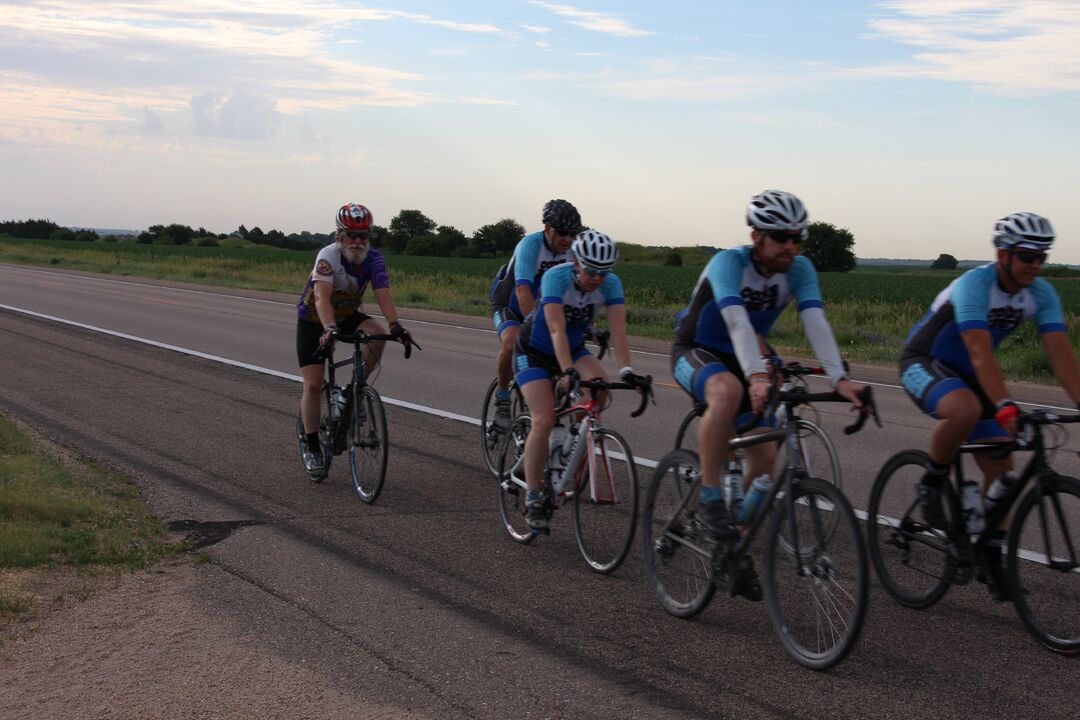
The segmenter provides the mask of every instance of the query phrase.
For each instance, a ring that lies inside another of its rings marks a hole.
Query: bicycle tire
[[[386,417],[382,401],[376,390],[366,385],[354,391],[354,399],[351,410],[348,447],[351,473],[353,485],[361,501],[369,505],[376,501],[384,486],[387,468],[389,446]]]
[[[1007,562],[1010,591],[1017,613],[1032,636],[1051,650],[1068,655],[1080,654],[1080,572],[1067,566],[1051,567],[1048,558],[1058,563],[1075,562],[1080,552],[1080,530],[1069,526],[1068,518],[1080,518],[1080,480],[1050,473],[1042,478],[1042,495],[1033,487],[1021,500],[1014,514],[1010,530]],[[1028,548],[1024,554],[1032,557],[1020,557],[1021,548]]]
[[[892,456],[880,470],[872,488],[868,512],[868,548],[876,573],[889,595],[900,605],[914,609],[925,609],[937,603],[949,589],[949,561],[946,536],[942,531],[930,528],[923,522],[917,496],[916,485],[924,474],[928,456],[924,451],[908,450]],[[950,512],[946,502],[946,514]]]
[[[590,459],[587,446],[576,474],[573,521],[576,540],[582,556],[591,569],[599,574],[611,574],[622,564],[631,549],[638,519],[638,484],[635,460],[625,439],[615,431],[599,428],[592,434],[593,452]]]
[[[689,618],[698,614],[708,605],[716,590],[711,573],[711,559],[709,550],[699,551],[694,541],[698,534],[693,516],[697,499],[688,496],[695,493],[698,484],[699,462],[696,453],[685,450],[674,450],[661,458],[650,481],[643,508],[641,530],[645,572],[649,584],[664,610],[675,617]]]
[[[846,496],[831,483],[817,478],[805,478],[792,485],[792,502],[781,501],[774,504],[765,550],[764,565],[765,600],[774,630],[785,651],[802,666],[819,671],[831,668],[845,658],[857,643],[865,617],[869,587],[869,570],[860,525]],[[784,529],[791,538],[797,530],[797,541],[786,546],[780,539]],[[827,515],[836,515],[837,521],[833,523]]]
[[[505,439],[505,435],[497,432],[492,426],[494,396],[498,383],[497,378],[492,380],[486,391],[481,409],[480,426],[480,442],[485,465],[494,477],[499,477],[498,464],[502,441]],[[515,381],[511,381],[510,388],[512,398],[511,407],[511,418],[515,418],[525,411],[525,404],[520,390]]]
[[[321,396],[319,439],[322,450],[323,462],[323,472],[316,482],[320,482],[328,476],[331,468],[334,455],[334,433],[330,415],[331,391],[329,383],[325,383]]]
[[[503,444],[499,459],[499,510],[504,529],[515,543],[528,544],[534,540],[537,533],[530,528],[526,520],[524,467],[523,460],[525,441],[531,426],[531,419],[527,414],[523,414],[516,417],[508,434],[507,442]]]

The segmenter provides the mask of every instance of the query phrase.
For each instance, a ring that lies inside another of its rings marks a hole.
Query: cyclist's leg
[[[509,384],[513,376],[513,358],[515,345],[520,331],[521,322],[519,316],[510,308],[498,308],[493,315],[493,320],[500,344],[496,362],[499,391],[508,391]]]
[[[320,421],[319,417],[320,397],[324,382],[324,366],[322,361],[312,358],[318,348],[323,326],[306,320],[298,320],[296,337],[297,355],[303,381],[303,387],[300,402],[300,412],[305,434],[310,438],[318,433]],[[318,447],[317,439],[313,446],[309,441],[309,446],[312,450]]]
[[[373,375],[379,366],[386,341],[377,341],[364,344],[364,359],[367,375]],[[367,334],[384,334],[388,331],[380,322],[363,313],[357,312],[350,319],[355,318],[354,327],[362,330]],[[347,332],[355,332],[354,329]]]
[[[526,483],[530,492],[541,492],[543,488],[542,476],[547,457],[549,438],[555,421],[554,398],[551,383],[553,375],[552,365],[557,366],[557,360],[535,353],[525,352],[520,342],[515,353],[516,379],[529,410],[531,423],[525,446],[524,461]]]

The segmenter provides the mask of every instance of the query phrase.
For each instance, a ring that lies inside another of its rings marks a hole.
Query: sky
[[[176,222],[226,233],[240,226],[326,232],[343,202],[365,203],[383,226],[402,208],[415,209],[467,233],[507,216],[538,230],[543,202],[559,196],[576,204],[587,224],[626,243],[731,247],[746,241],[745,208],[749,196],[768,188],[788,189],[804,200],[812,218],[852,230],[858,257],[933,258],[944,251],[962,259],[990,258],[994,220],[1017,210],[1048,216],[1059,233],[1051,261],[1080,263],[1080,0],[771,0],[684,0],[646,1],[436,0],[364,3],[345,0],[0,0],[0,219],[49,218],[63,225],[137,229]]]

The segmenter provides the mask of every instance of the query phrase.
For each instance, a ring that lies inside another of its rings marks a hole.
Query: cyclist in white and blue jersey
[[[567,390],[577,377],[606,380],[607,376],[602,365],[585,346],[585,335],[600,306],[605,306],[608,326],[623,381],[644,387],[645,379],[632,371],[626,333],[626,308],[621,280],[611,271],[619,255],[614,241],[604,233],[589,229],[577,235],[572,244],[572,261],[547,270],[541,281],[540,306],[528,316],[519,335],[514,358],[516,378],[531,416],[531,423],[524,450],[524,467],[527,486],[526,518],[530,527],[537,530],[546,529],[548,523],[544,510],[542,475],[549,448],[549,438],[556,419],[551,380],[560,374],[562,388]]]
[[[697,430],[702,476],[702,484],[696,516],[706,531],[718,538],[735,538],[734,518],[728,514],[721,484],[721,472],[738,417],[745,423],[752,413],[762,413],[772,384],[768,364],[770,352],[765,340],[774,323],[789,303],[795,301],[806,334],[833,387],[857,407],[862,407],[858,395],[862,387],[849,381],[832,332],[824,314],[816,270],[809,259],[799,254],[808,233],[808,216],[802,202],[791,193],[770,189],[750,199],[746,215],[752,244],[716,253],[698,279],[688,307],[679,314],[671,358],[674,380],[696,401],[708,404]],[[749,449],[746,482],[770,473],[777,450],[774,444],[765,444]],[[761,600],[761,589],[752,568],[741,594],[753,600]]]
[[[993,237],[996,261],[970,270],[951,282],[933,301],[930,310],[910,332],[900,359],[901,384],[920,409],[938,420],[932,432],[929,450],[930,465],[917,487],[926,523],[941,528],[948,526],[940,493],[958,447],[967,442],[1006,442],[1016,433],[1019,411],[1006,389],[1004,377],[993,350],[1026,319],[1035,319],[1053,373],[1074,402],[1080,403],[1080,365],[1067,337],[1061,302],[1052,285],[1038,276],[1055,237],[1050,221],[1031,212],[1014,213],[996,221]],[[986,561],[995,598],[1004,599],[1006,585],[1000,560],[1005,528],[998,529]],[[1012,469],[1011,459],[976,453],[974,459],[984,475],[983,493],[996,478]]]
[[[544,205],[542,215],[544,229],[525,236],[517,245],[510,261],[501,268],[491,287],[489,298],[493,307],[493,322],[500,341],[500,349],[496,361],[498,381],[495,396],[494,428],[503,432],[509,430],[511,399],[509,385],[513,372],[512,357],[522,322],[533,310],[542,277],[548,269],[568,261],[571,242],[581,229],[581,218],[577,209],[565,199],[552,199]]]

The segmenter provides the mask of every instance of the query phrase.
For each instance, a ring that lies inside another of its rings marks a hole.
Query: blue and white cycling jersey
[[[822,300],[815,269],[810,261],[802,256],[797,256],[787,272],[766,277],[759,273],[751,259],[752,246],[743,246],[717,253],[706,266],[699,277],[688,307],[677,316],[676,333],[679,341],[692,342],[726,353],[734,353],[734,348],[727,324],[721,314],[723,308],[733,305],[741,305],[745,307],[756,335],[767,336],[776,320],[793,298],[797,300],[799,312],[812,307],[822,308]]]
[[[1035,317],[1039,333],[1065,332],[1065,325],[1060,298],[1052,285],[1042,278],[1037,278],[1031,286],[1011,295],[998,285],[996,265],[991,263],[970,270],[954,280],[936,297],[927,313],[912,330],[905,342],[903,357],[928,356],[939,359],[960,373],[974,375],[969,354],[961,336],[963,330],[982,329],[990,332],[994,349],[1024,320]]]
[[[519,286],[525,285],[529,287],[535,300],[543,275],[548,269],[569,261],[571,257],[569,251],[556,253],[545,243],[543,230],[526,235],[517,245],[513,255],[505,270],[494,282],[490,294],[491,303],[496,306],[508,307],[520,315],[520,309],[515,290]]]
[[[586,329],[591,325],[599,305],[607,306],[626,303],[620,279],[614,273],[608,274],[597,290],[586,292],[577,287],[574,281],[574,264],[566,263],[553,268],[545,273],[541,281],[541,302],[526,321],[525,336],[531,349],[550,355],[555,354],[549,330],[542,315],[544,305],[561,302],[565,314],[567,339],[571,350],[583,344]]]

